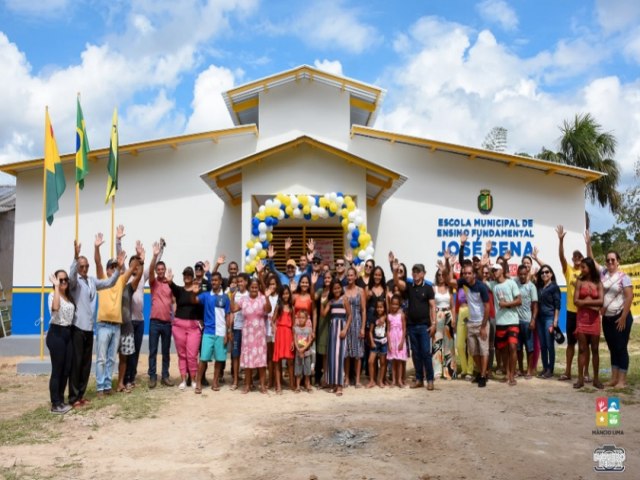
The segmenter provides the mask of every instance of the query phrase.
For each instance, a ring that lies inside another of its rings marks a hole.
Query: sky
[[[507,152],[536,154],[544,147],[557,151],[562,122],[588,112],[618,140],[616,158],[621,168],[621,190],[635,181],[632,166],[640,157],[640,0],[424,0],[406,1],[288,0],[0,0],[0,164],[42,157],[44,109],[48,106],[61,153],[74,151],[76,94],[80,92],[91,148],[107,148],[113,107],[118,107],[121,144],[233,126],[220,92],[250,81],[305,64],[382,87],[387,92],[374,127],[472,146],[480,146],[491,128],[501,126],[508,130]],[[609,211],[589,204],[593,231],[604,231],[615,223]],[[4,175],[0,183],[14,183],[13,177]]]

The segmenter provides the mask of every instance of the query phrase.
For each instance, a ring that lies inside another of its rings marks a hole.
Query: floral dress
[[[267,300],[264,295],[260,294],[256,298],[246,297],[239,299],[238,304],[241,307],[244,320],[242,331],[242,341],[240,361],[241,368],[259,368],[266,367],[267,361],[266,328],[264,308]]]

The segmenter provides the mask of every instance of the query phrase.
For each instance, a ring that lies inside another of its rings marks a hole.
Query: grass
[[[110,407],[108,414],[110,418],[121,418],[127,421],[133,421],[145,418],[153,418],[160,407],[165,401],[160,391],[152,392],[145,388],[136,388],[131,394],[116,394],[99,399],[95,398],[95,386],[87,390],[87,397],[92,399],[91,404],[80,410],[74,410],[66,415],[80,415],[94,419],[88,426],[94,431],[99,429],[100,419],[106,408]],[[0,421],[0,445],[12,445],[49,443],[59,438],[61,434],[59,426],[64,422],[64,416],[51,415],[48,405],[33,410],[24,414],[17,418]],[[12,472],[2,472],[5,477]]]

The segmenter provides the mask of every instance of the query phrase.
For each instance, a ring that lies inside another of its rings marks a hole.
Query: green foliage
[[[621,196],[621,205],[619,210],[616,215],[617,222],[626,226],[629,234],[637,243],[640,243],[640,160],[635,163],[635,177],[636,183],[624,191]]]
[[[604,265],[606,253],[610,251],[615,251],[619,253],[623,264],[640,262],[640,244],[632,239],[628,238],[628,230],[617,226],[615,226],[605,232],[601,233],[596,232],[591,234],[591,240],[594,258],[601,264]]]

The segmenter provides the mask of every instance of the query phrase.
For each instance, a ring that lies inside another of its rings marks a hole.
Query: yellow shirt
[[[98,322],[122,323],[122,297],[125,285],[125,279],[123,275],[120,275],[114,286],[108,289],[100,290],[98,291],[99,301],[97,319]]]
[[[577,309],[574,303],[574,296],[576,284],[577,280],[581,274],[580,268],[575,268],[571,265],[567,264],[567,268],[564,273],[566,284],[567,290],[566,303],[567,307],[567,311],[572,312],[577,312]]]

